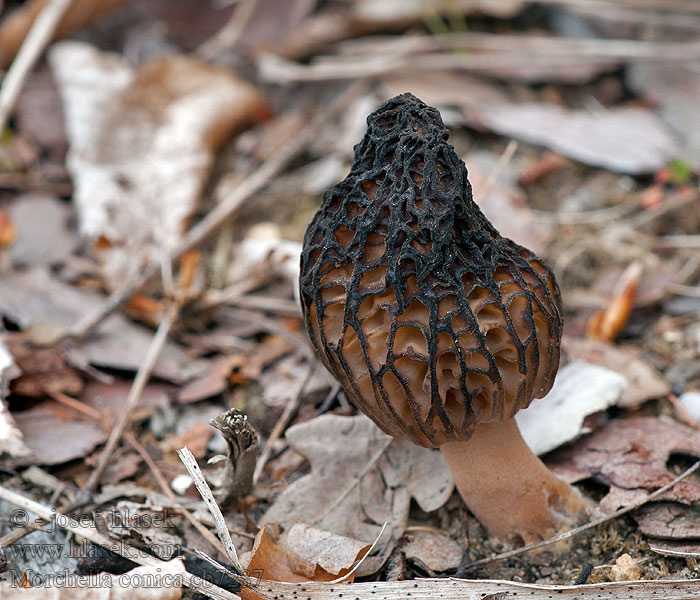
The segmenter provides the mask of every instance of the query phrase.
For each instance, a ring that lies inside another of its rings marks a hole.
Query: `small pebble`
[[[181,496],[185,494],[189,487],[193,484],[193,480],[189,475],[185,474],[180,474],[173,478],[171,482],[171,487],[175,493]]]
[[[618,582],[623,581],[627,581],[640,580],[642,573],[641,569],[634,559],[629,554],[625,553],[620,556],[616,561],[615,565],[611,569],[610,577],[612,581]]]

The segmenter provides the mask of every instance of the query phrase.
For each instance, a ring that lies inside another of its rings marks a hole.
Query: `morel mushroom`
[[[306,232],[301,262],[300,292],[307,331],[321,360],[342,385],[350,400],[388,434],[428,447],[440,447],[454,475],[456,485],[466,504],[492,535],[510,542],[528,543],[544,539],[579,520],[585,510],[582,501],[570,486],[555,477],[524,443],[513,417],[517,411],[549,392],[558,367],[561,332],[560,294],[551,269],[532,252],[499,234],[474,203],[466,168],[449,143],[439,112],[407,93],[389,100],[368,117],[368,131],[355,149],[355,161],[348,176],[325,194],[322,205]]]

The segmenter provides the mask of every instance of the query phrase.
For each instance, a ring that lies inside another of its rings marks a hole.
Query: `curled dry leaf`
[[[0,209],[0,251],[10,246],[15,242],[17,235],[17,230],[8,212],[4,209]]]
[[[245,365],[246,359],[243,354],[235,354],[230,356],[224,356],[213,359],[206,373],[190,382],[179,389],[176,400],[180,403],[192,403],[219,395],[228,389],[230,382],[230,378],[235,370]]]
[[[594,314],[588,322],[586,335],[590,339],[602,340],[612,342],[628,321],[634,302],[641,274],[641,263],[632,263],[623,273],[617,283],[607,306]]]
[[[376,454],[392,440],[364,416],[347,417],[326,415],[294,426],[285,433],[291,447],[307,457],[311,464],[311,473],[299,479],[282,492],[260,521],[260,525],[274,523],[287,528],[300,521],[349,538],[371,542],[376,539],[384,522],[390,522],[375,551],[358,569],[358,576],[368,575],[378,570],[405,529],[411,497],[415,498],[424,511],[434,511],[446,502],[453,490],[452,476],[439,452],[418,447],[406,440],[394,440],[377,460]]]
[[[48,578],[37,574],[29,574],[24,581],[8,581],[0,582],[0,596],[5,600],[181,600],[183,579],[186,571],[182,559],[177,558],[159,565],[138,567],[121,575],[112,575],[108,573],[86,576],[64,574],[56,576],[53,586]],[[158,585],[145,585],[149,582],[158,582]],[[37,578],[32,585],[32,576]]]
[[[604,341],[575,338],[565,335],[562,340],[562,347],[569,360],[583,360],[612,370],[624,376],[628,382],[627,388],[622,392],[622,396],[615,402],[617,406],[628,408],[636,408],[648,400],[667,396],[671,390],[669,385],[663,378],[660,373],[640,357],[638,349],[628,346],[622,346],[614,345]]]
[[[20,457],[9,462],[14,466],[22,466],[30,464],[54,465],[85,457],[98,445],[107,440],[107,433],[95,422],[84,420],[74,420],[74,412],[70,410],[70,417],[66,414],[68,410],[47,402],[27,410],[15,413],[15,419],[27,446],[32,452],[32,457]]]
[[[135,263],[135,253],[146,259],[158,261],[163,251],[178,242],[196,206],[217,150],[230,134],[251,121],[265,116],[267,111],[261,93],[229,71],[208,65],[186,56],[172,55],[148,60],[133,70],[117,55],[103,53],[88,44],[63,41],[52,49],[49,59],[62,98],[70,147],[67,162],[75,183],[75,200],[82,234],[94,240],[107,240],[102,255],[112,285],[117,285]]]
[[[42,398],[48,395],[62,393],[70,395],[75,395],[80,393],[83,387],[83,382],[78,372],[68,366],[57,348],[36,348],[20,334],[7,334],[6,343],[21,373],[11,381],[10,388],[13,394],[35,398]]]
[[[616,403],[627,386],[627,380],[621,375],[608,369],[581,361],[575,361],[560,369],[551,390],[545,397],[533,400],[529,407],[516,414],[515,418],[522,435],[532,451],[539,455],[549,452],[578,437],[584,430],[584,421],[587,416],[603,410]]]
[[[493,106],[479,112],[478,123],[500,134],[547,147],[566,156],[587,164],[625,173],[638,174],[655,172],[662,167],[679,152],[678,144],[663,122],[650,111],[637,108],[612,108],[592,113],[585,110],[572,110],[553,105],[532,103]]]
[[[303,524],[297,523],[284,536],[272,525],[263,526],[256,538],[247,572],[249,576],[269,580],[291,582],[318,581],[331,581],[348,573],[356,561],[362,558],[372,544],[365,543]],[[261,597],[249,588],[241,590],[241,599],[246,600],[256,600]],[[349,576],[347,581],[352,582],[355,574]]]
[[[640,417],[609,422],[591,435],[578,441],[547,463],[561,477],[571,482],[591,477],[610,488],[609,493],[600,501],[600,510],[604,513],[610,513],[622,506],[629,505],[674,479],[674,475],[669,472],[666,465],[672,453],[681,453],[700,458],[700,438],[696,430],[673,421],[658,418]],[[671,500],[687,504],[700,501],[700,484],[687,479],[680,482],[667,492],[660,496],[659,500]]]

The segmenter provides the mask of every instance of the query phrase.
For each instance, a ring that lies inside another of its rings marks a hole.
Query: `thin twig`
[[[667,287],[669,291],[677,295],[692,297],[696,298],[700,298],[700,287],[671,283]]]
[[[479,202],[483,202],[492,190],[496,182],[505,168],[512,159],[519,143],[515,140],[510,140],[484,183],[472,191],[473,195]]]
[[[240,307],[245,309],[264,312],[269,312],[285,316],[301,317],[301,309],[295,301],[284,298],[252,294],[240,296],[227,302],[230,306]]]
[[[679,557],[689,557],[700,558],[700,552],[691,552],[687,551],[675,550],[667,548],[651,546],[648,548],[653,552],[664,555]]]
[[[377,545],[388,525],[388,521],[385,521],[382,526],[380,531],[368,550],[352,568],[349,572],[329,582],[331,584],[335,584],[343,582],[349,579],[359,568],[375,549]]]
[[[184,447],[178,451],[178,455],[190,474],[196,487],[209,510],[211,515],[214,520],[218,536],[225,549],[225,552],[231,563],[242,576],[245,572],[240,561],[224,518],[202,473],[194,456],[188,448]]]
[[[61,19],[71,4],[72,0],[50,0],[42,10],[33,23],[3,81],[0,91],[0,131],[4,130],[8,118],[16,102],[27,76],[45,48],[50,42]]]
[[[114,451],[131,419],[133,412],[141,398],[144,389],[158,360],[167,340],[171,328],[179,312],[179,303],[173,302],[169,307],[154,336],[146,354],[137,372],[127,398],[126,405],[121,413],[120,417],[112,429],[110,436],[98,462],[87,481],[79,493],[79,497],[83,500],[95,489]]]
[[[191,514],[186,508],[181,505],[161,471],[143,446],[131,432],[125,432],[124,437],[129,444],[137,451],[146,464],[156,480],[164,495],[166,495],[175,509],[186,518],[209,543],[224,555],[226,555],[226,550],[216,536]]]
[[[308,125],[287,145],[261,165],[252,175],[245,180],[224,200],[188,231],[179,244],[174,247],[166,258],[172,263],[186,252],[202,244],[226,224],[245,202],[261,190],[316,138],[321,128],[344,110],[366,87],[366,83],[363,79],[352,85],[337,98],[328,109],[324,111]],[[135,293],[148,283],[158,274],[159,264],[151,263],[141,272],[133,276],[122,288],[111,295],[99,310],[86,316],[67,331],[65,336],[80,339],[87,335],[109,315],[124,304]]]
[[[620,509],[610,514],[592,521],[586,524],[571,530],[562,533],[549,539],[499,554],[496,554],[473,562],[466,567],[470,570],[494,562],[506,559],[571,538],[583,532],[600,525],[639,508],[648,502],[660,496],[684,479],[700,468],[700,459],[693,465],[667,484],[655,491],[636,503]]]
[[[290,400],[288,400],[282,414],[273,428],[260,455],[256,465],[253,477],[253,485],[257,482],[262,473],[265,466],[271,455],[274,442],[280,437],[292,416],[299,407],[303,391],[314,372],[315,364],[313,363],[309,367],[306,374],[301,381],[295,393]]]
[[[72,409],[81,414],[99,422],[102,420],[103,415],[101,412],[86,404],[61,392],[46,389],[46,394],[56,401]]]
[[[236,43],[245,29],[251,18],[258,3],[258,0],[243,0],[238,6],[227,23],[212,37],[202,44],[197,50],[197,54],[205,60],[212,60],[224,50],[233,47]]]

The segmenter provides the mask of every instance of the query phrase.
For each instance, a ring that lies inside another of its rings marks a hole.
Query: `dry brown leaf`
[[[94,422],[81,420],[69,420],[57,415],[66,412],[53,404],[47,402],[25,411],[18,412],[14,415],[18,427],[22,433],[26,444],[33,454],[32,459],[18,459],[11,462],[15,466],[31,464],[53,465],[84,457],[96,447],[107,439],[107,433]]]
[[[311,464],[311,473],[297,480],[282,492],[262,518],[259,524],[275,523],[288,529],[297,522],[304,522],[330,532],[357,540],[372,541],[376,539],[384,522],[389,524],[376,549],[359,568],[358,576],[368,575],[378,570],[405,529],[411,497],[426,511],[434,511],[446,502],[453,490],[452,476],[439,451],[420,448],[405,440],[395,440],[361,479],[357,479],[376,454],[391,440],[364,416],[347,417],[325,415],[287,429],[286,437],[291,447],[308,458]]]
[[[206,374],[198,378],[193,380],[180,389],[177,396],[178,403],[190,403],[209,398],[223,393],[229,387],[229,379],[234,369],[239,368],[245,364],[246,360],[243,354],[236,354],[236,355],[220,357],[213,360]]]
[[[181,600],[183,577],[186,571],[182,559],[178,558],[167,562],[163,562],[157,566],[147,566],[137,567],[122,575],[112,575],[108,573],[101,573],[97,575],[81,576],[66,573],[55,577],[54,586],[49,579],[37,574],[27,576],[25,582],[28,587],[22,587],[22,581],[0,581],[0,596],[5,600]],[[147,585],[147,582],[158,582],[158,585]],[[33,577],[36,586],[32,586]]]
[[[600,510],[606,514],[639,500],[647,494],[672,481],[675,476],[669,472],[666,466],[671,453],[681,453],[700,458],[700,437],[696,430],[676,422],[659,418],[641,417],[612,421],[595,431],[591,436],[581,439],[549,461],[548,465],[559,475],[571,483],[590,477],[610,487],[609,493],[600,501]],[[659,500],[671,500],[687,504],[700,501],[700,484],[685,479],[660,496]]]
[[[655,502],[646,505],[637,510],[633,515],[639,526],[641,532],[646,535],[671,540],[681,540],[700,539],[700,508],[697,503],[690,506],[686,506],[676,502]]]
[[[409,541],[401,547],[407,559],[414,558],[418,559],[433,571],[440,572],[455,569],[459,566],[462,555],[462,549],[456,541],[447,535],[439,531],[426,528],[412,528],[407,533]]]
[[[255,353],[250,358],[241,368],[241,375],[247,379],[254,380],[259,378],[266,367],[294,350],[294,348],[288,339],[281,335],[274,334],[266,337],[261,344],[258,344],[255,349]]]
[[[35,19],[49,2],[49,0],[32,0],[16,10],[7,17],[0,26],[0,68],[5,69],[10,65],[25,38]],[[73,32],[86,26],[117,7],[124,4],[127,0],[73,0],[71,5],[61,20],[53,37],[55,39],[63,38]]]
[[[165,311],[165,301],[157,300],[142,294],[136,294],[130,298],[125,308],[126,313],[133,319],[151,326],[157,326],[163,318]]]
[[[72,348],[66,352],[66,358],[72,364],[82,366],[88,364],[101,367],[131,371],[138,370],[153,338],[153,331],[130,321],[121,315],[115,314],[107,319],[90,338],[81,343],[79,347]],[[192,360],[178,344],[168,340],[153,370],[153,375],[174,383],[183,383],[202,374],[206,370],[208,361],[204,359]]]
[[[639,349],[629,346],[618,346],[602,341],[564,336],[562,343],[562,347],[569,360],[582,360],[614,370],[624,376],[628,381],[628,386],[623,392],[616,405],[627,408],[636,408],[648,400],[667,396],[671,390],[669,385],[657,371],[640,357]]]
[[[257,90],[230,71],[202,63],[191,57],[174,55],[151,59],[132,69],[118,55],[103,53],[86,43],[62,42],[51,49],[49,59],[62,98],[70,146],[67,163],[75,183],[74,200],[79,217],[81,233],[94,241],[103,238],[110,243],[100,253],[112,286],[117,286],[141,260],[159,261],[163,252],[179,241],[196,206],[217,150],[230,134],[253,120],[262,118],[268,114],[263,98]]]
[[[534,144],[542,145],[583,163],[625,173],[638,174],[654,172],[663,167],[678,154],[680,148],[672,135],[660,119],[649,110],[623,107],[591,112],[584,110],[572,110],[549,104],[523,103],[487,107],[481,110],[475,122],[498,133]]]
[[[283,48],[287,39],[297,28],[315,7],[317,0],[287,0],[281,3],[276,0],[259,0],[254,3],[252,11],[249,17],[236,40],[236,49],[243,48],[250,52],[271,51],[278,51]],[[234,11],[233,19],[237,20],[238,16]]]
[[[82,377],[74,370],[67,366],[57,348],[36,348],[20,334],[6,334],[5,341],[8,349],[21,373],[11,381],[10,388],[13,394],[35,398],[43,398],[48,395],[61,393],[73,396],[79,394],[83,387]]]
[[[348,573],[355,562],[364,556],[371,544],[361,542],[299,523],[294,525],[285,535],[280,535],[276,527],[269,525],[263,526],[256,538],[247,572],[248,576],[269,580],[291,582],[320,581],[331,581]],[[257,600],[261,597],[250,589],[243,588],[240,596],[244,600]],[[354,574],[348,577],[347,581],[351,583],[354,579]]]
[[[168,440],[166,446],[169,450],[173,451],[185,447],[189,448],[193,455],[198,458],[204,457],[207,451],[207,446],[211,437],[216,431],[206,422],[201,422],[194,425],[179,436],[173,437]]]
[[[518,176],[518,184],[523,187],[527,187],[536,183],[542,179],[550,175],[559,171],[566,166],[570,164],[570,160],[563,156],[554,152],[549,151],[545,151],[538,160]]]
[[[118,380],[111,383],[90,382],[86,385],[80,397],[81,402],[107,416],[111,422],[116,420],[126,407],[128,395],[132,385],[130,381]],[[157,408],[167,407],[170,402],[169,396],[175,393],[176,387],[159,383],[149,383],[141,395],[138,405],[130,416],[131,423],[137,423],[151,416]]]

